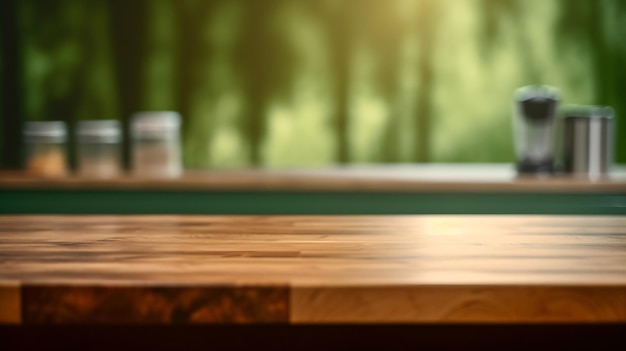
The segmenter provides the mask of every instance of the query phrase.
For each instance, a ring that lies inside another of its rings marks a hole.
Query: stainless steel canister
[[[592,180],[604,177],[608,175],[613,162],[614,135],[613,118],[614,112],[612,108],[604,106],[577,106],[568,108],[565,113],[563,141],[564,171],[570,174],[587,177]]]

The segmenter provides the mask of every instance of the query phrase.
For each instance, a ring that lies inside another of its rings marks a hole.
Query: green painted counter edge
[[[131,190],[68,190],[0,189],[0,214],[339,214],[524,214],[569,215],[626,215],[626,193],[435,193],[413,192],[371,192],[251,191]]]

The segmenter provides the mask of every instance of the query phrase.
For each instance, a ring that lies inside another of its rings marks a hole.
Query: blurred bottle
[[[101,178],[114,177],[121,175],[121,130],[119,122],[114,120],[91,120],[78,122],[77,133],[78,146],[77,151],[78,173],[80,176]]]
[[[517,160],[517,170],[519,174],[550,174],[554,172],[556,127],[556,111],[560,98],[557,90],[547,86],[528,86],[517,89],[515,94],[514,119],[514,135]]]
[[[61,121],[43,121],[41,122],[27,122],[24,127],[23,134],[25,145],[25,166],[27,173],[38,176],[51,177],[56,177],[65,176],[67,172],[66,144],[67,138],[67,131],[65,123]]]
[[[131,159],[132,163],[132,171],[134,175],[144,177],[177,177],[181,175],[182,171],[181,151],[180,142],[180,128],[181,120],[180,116],[177,112],[167,111],[157,111],[153,112],[138,112],[133,115],[131,125],[132,151]]]

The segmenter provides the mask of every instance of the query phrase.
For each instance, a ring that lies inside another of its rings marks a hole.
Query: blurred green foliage
[[[561,89],[565,103],[613,105],[618,118],[617,161],[626,162],[626,8],[626,0],[270,0],[46,0],[18,0],[17,7],[20,38],[22,96],[20,105],[24,120],[69,120],[114,118],[126,121],[131,113],[141,110],[178,110],[184,117],[184,162],[190,168],[287,167],[320,166],[341,163],[418,162],[514,162],[511,119],[512,92],[518,87],[530,84],[548,84]]]

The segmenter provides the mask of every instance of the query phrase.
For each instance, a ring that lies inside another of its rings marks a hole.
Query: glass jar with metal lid
[[[65,176],[67,173],[67,162],[66,151],[67,133],[66,124],[61,121],[41,121],[37,122],[27,122],[24,127],[23,135],[25,146],[25,168],[27,173],[38,176],[53,177]]]
[[[131,158],[133,175],[144,177],[178,177],[182,172],[182,166],[180,144],[180,127],[181,121],[180,116],[177,112],[169,111],[155,111],[153,112],[138,112],[133,115],[131,124],[132,152]]]
[[[77,153],[77,165],[78,175],[86,177],[93,177],[100,178],[115,177],[121,175],[121,130],[120,123],[115,120],[91,120],[87,121],[79,121],[77,128],[77,140],[78,144]]]

